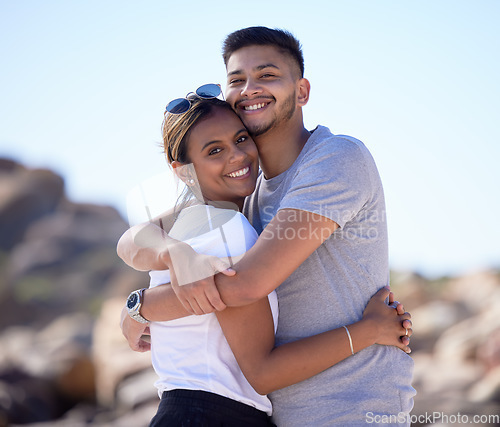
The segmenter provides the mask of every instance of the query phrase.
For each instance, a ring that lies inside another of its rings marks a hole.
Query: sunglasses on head
[[[188,111],[191,107],[191,102],[188,98],[189,95],[193,94],[203,99],[209,99],[216,98],[223,93],[220,84],[206,84],[199,87],[195,92],[191,92],[187,94],[185,98],[179,98],[175,99],[168,103],[166,107],[165,113],[176,114],[182,114]]]

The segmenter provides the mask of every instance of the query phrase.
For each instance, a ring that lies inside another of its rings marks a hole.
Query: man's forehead
[[[228,76],[249,71],[260,71],[266,68],[282,69],[286,67],[292,67],[296,64],[289,53],[274,46],[270,45],[250,45],[237,50],[230,55],[227,62],[226,70]]]
[[[264,70],[268,68],[273,68],[279,70],[281,70],[279,66],[273,63],[265,63],[263,64],[257,65],[253,67],[252,67],[251,71],[260,71]],[[228,70],[227,75],[229,76],[242,73],[246,71],[243,69]]]

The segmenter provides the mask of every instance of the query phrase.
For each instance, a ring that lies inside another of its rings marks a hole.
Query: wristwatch
[[[143,293],[146,288],[145,288],[131,292],[127,300],[126,305],[128,312],[129,316],[133,319],[141,323],[148,323],[150,322],[140,314],[140,310],[142,305],[143,299]]]

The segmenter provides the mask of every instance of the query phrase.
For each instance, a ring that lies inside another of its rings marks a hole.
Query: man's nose
[[[243,88],[241,92],[241,95],[246,97],[253,96],[261,92],[262,92],[261,86],[253,79],[247,79],[246,83]]]

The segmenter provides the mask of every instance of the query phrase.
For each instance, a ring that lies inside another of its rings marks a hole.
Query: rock
[[[116,242],[128,225],[113,207],[74,203],[65,199],[63,179],[51,171],[29,169],[11,160],[0,158],[0,292],[2,299],[0,339],[0,426],[79,427],[89,425],[107,427],[147,426],[157,409],[159,401],[154,383],[156,376],[151,366],[150,354],[133,352],[121,334],[119,326],[120,313],[126,297],[131,290],[148,286],[148,274],[131,270],[116,255]],[[412,314],[414,325],[412,344],[415,367],[415,415],[437,412],[447,414],[498,414],[500,405],[500,277],[498,271],[483,271],[465,276],[430,280],[416,273],[391,273],[391,284],[396,296]],[[447,425],[445,421],[437,419],[433,425]]]
[[[24,241],[16,245],[7,259],[7,266],[3,286],[8,291],[7,296],[9,303],[0,313],[0,322],[7,325],[21,322],[31,324],[43,325],[52,320],[58,315],[83,310],[95,312],[108,291],[106,284],[116,274],[121,275],[125,271],[133,277],[135,273],[120,260],[116,253],[116,243],[127,226],[114,209],[99,208],[89,205],[81,209],[71,208],[74,212],[70,214],[66,211],[48,216],[34,223],[26,232]]]
[[[0,337],[1,358],[0,369],[0,413],[11,423],[30,423],[52,420],[59,417],[78,402],[84,401],[91,402],[95,400],[95,378],[93,365],[89,353],[93,322],[89,314],[77,313],[65,317],[61,317],[40,331],[24,326],[16,326],[7,328]]]
[[[418,274],[413,272],[391,272],[391,289],[394,293],[397,300],[402,302],[407,310],[411,312],[417,307],[426,303],[432,301],[432,296],[429,292],[430,287],[429,284],[429,280]]]
[[[411,340],[411,344],[412,350],[420,350],[418,349],[430,350],[434,345],[444,331],[468,317],[468,313],[461,305],[454,303],[441,300],[435,300],[419,306],[411,311],[414,334]]]
[[[11,159],[4,158],[0,158],[0,174],[12,173],[15,169],[21,168],[25,169],[20,164],[15,161]]]
[[[488,306],[481,305],[482,311],[474,316],[448,328],[438,339],[435,346],[435,351],[436,357],[448,361],[456,360],[467,361],[473,360],[477,363],[480,359],[478,356],[478,349],[489,340],[492,335],[500,328],[500,297],[497,292],[496,298],[490,298]]]
[[[26,230],[23,242],[17,245],[11,255],[9,266],[9,279],[16,280],[22,276],[36,273],[41,270],[53,267],[63,266],[76,257],[92,249],[107,247],[112,248],[114,255],[117,241],[127,227],[125,222],[114,209],[107,207],[99,207],[91,205],[78,206],[66,202],[60,210],[35,222]]]
[[[477,352],[477,356],[479,361],[480,361],[487,371],[493,370],[500,367],[500,328],[492,331],[483,343],[480,343]]]
[[[116,392],[120,383],[128,377],[143,371],[152,371],[150,352],[140,353],[131,350],[121,332],[119,325],[120,314],[124,305],[125,298],[118,297],[106,301],[102,307],[101,313],[95,324],[92,349],[93,359],[96,371],[97,399],[101,405],[110,407],[118,404]],[[141,385],[145,393],[157,393],[152,382],[149,386]]]
[[[98,424],[99,418],[96,419],[96,426],[109,427],[128,427],[132,426],[137,427],[148,427],[152,418],[156,413],[158,407],[159,399],[156,401],[148,403],[136,408],[132,411],[128,412],[124,415],[119,416],[114,420],[108,423],[102,424]]]
[[[156,403],[157,406],[160,401],[156,387],[154,387],[154,383],[158,378],[153,369],[145,369],[132,376],[125,378],[119,385],[117,389],[117,401],[119,402],[119,406],[126,409],[134,409],[142,405],[152,402]],[[155,414],[153,413],[151,417]]]
[[[13,161],[0,158],[0,294],[2,298],[0,341],[0,426],[31,423],[48,426],[103,425],[126,425],[127,420],[143,420],[132,425],[147,425],[157,406],[158,398],[152,381],[145,378],[153,373],[149,354],[134,353],[128,346],[119,329],[119,313],[129,292],[145,285],[149,279],[146,273],[139,273],[126,266],[116,255],[116,242],[128,225],[113,207],[89,204],[73,203],[65,199],[63,179],[50,171],[28,169]],[[95,320],[106,298],[118,298],[117,310],[103,309],[104,323],[94,328]],[[132,377],[144,384],[138,388],[127,383],[126,379]],[[147,415],[141,417],[130,413],[130,404]],[[100,395],[105,406],[96,405],[97,388]],[[143,411],[148,404],[152,409]],[[118,394],[124,402],[117,401]],[[97,371],[95,361],[100,363]]]
[[[467,395],[471,402],[496,402],[500,404],[500,366],[489,372],[475,384],[469,391]]]
[[[450,361],[435,357],[431,354],[427,353],[423,353],[412,356],[415,362],[415,370],[414,372],[415,386],[425,391],[427,398],[440,396],[445,397],[462,393],[475,383],[482,373],[482,369],[474,363],[466,363],[456,360]],[[439,400],[435,403],[439,404]]]
[[[148,273],[134,270],[124,264],[120,264],[121,268],[107,281],[107,285],[106,294],[109,299],[114,298],[121,299],[122,305],[130,293],[134,290],[148,287],[150,279]]]
[[[6,421],[6,425],[30,423],[48,421],[59,417],[68,409],[67,405],[58,393],[51,382],[42,378],[32,376],[15,368],[5,369],[0,373],[0,419]]]
[[[10,166],[5,167],[0,175],[0,249],[8,250],[21,240],[28,226],[42,217],[54,211],[63,197],[64,181],[60,176],[50,171],[42,169],[36,169],[30,170],[10,164]]]
[[[88,354],[81,353],[67,364],[66,369],[60,373],[55,382],[58,391],[70,401],[73,402],[93,402],[95,399],[96,389],[95,382],[95,370],[93,362]]]
[[[89,354],[93,322],[89,314],[78,313],[61,317],[39,332],[27,327],[9,327],[0,338],[0,344],[3,348],[2,365],[17,369],[35,378],[42,378],[51,383],[68,401],[91,400],[95,398],[95,388],[94,369]]]
[[[429,414],[445,414],[449,415],[461,413],[481,413],[488,408],[488,404],[479,405],[470,401],[467,397],[468,391],[482,374],[482,369],[472,362],[464,363],[456,360],[451,362],[443,359],[437,359],[431,354],[420,353],[412,356],[415,362],[414,387],[417,391],[414,408],[411,415],[416,419],[423,418]],[[439,419],[433,425],[438,424]],[[415,423],[411,425],[422,425]]]
[[[0,369],[7,369],[12,366],[20,367],[23,354],[24,355],[32,353],[33,345],[36,339],[36,331],[32,328],[20,325],[18,326],[11,326],[3,329],[0,336]]]
[[[443,291],[443,297],[451,301],[459,302],[465,306],[471,314],[481,312],[484,308],[489,306],[491,302],[500,297],[500,276],[498,272],[490,270],[473,273],[450,280]]]

